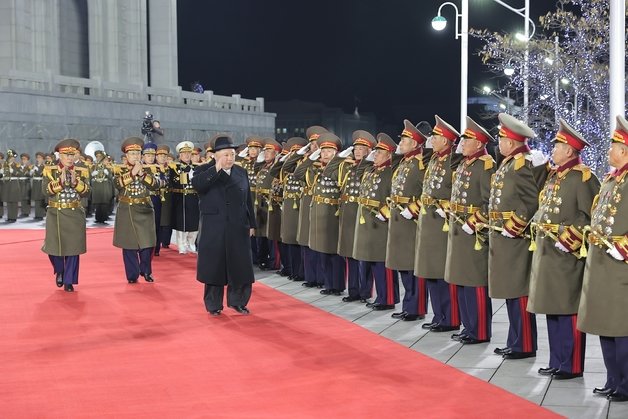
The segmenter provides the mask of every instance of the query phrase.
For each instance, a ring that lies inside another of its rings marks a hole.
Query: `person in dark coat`
[[[199,195],[199,204],[201,216],[197,243],[199,256],[197,263],[197,280],[205,284],[204,293],[205,307],[210,314],[216,316],[220,314],[223,308],[224,285],[227,285],[227,305],[242,314],[250,314],[247,305],[250,299],[254,279],[250,240],[256,226],[255,217],[247,173],[242,167],[235,165],[235,145],[229,136],[220,136],[214,141],[215,160],[210,163],[197,167],[192,174],[192,184]]]

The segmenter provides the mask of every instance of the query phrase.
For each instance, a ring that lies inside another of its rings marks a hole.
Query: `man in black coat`
[[[242,167],[235,165],[235,145],[229,136],[218,136],[214,142],[215,160],[210,163],[197,167],[192,177],[192,185],[199,194],[200,218],[199,232],[197,240],[198,253],[197,272],[197,280],[205,284],[204,301],[207,311],[213,315],[219,315],[223,308],[224,285],[227,285],[227,305],[242,314],[250,314],[246,306],[250,298],[254,279],[250,240],[256,225],[247,172]]]

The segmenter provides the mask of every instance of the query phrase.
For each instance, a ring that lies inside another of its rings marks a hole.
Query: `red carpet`
[[[509,393],[260,284],[255,285],[249,318],[229,310],[218,318],[209,317],[202,304],[202,285],[194,281],[195,257],[164,250],[153,266],[157,283],[126,284],[120,250],[111,246],[112,230],[88,230],[88,253],[81,258],[80,283],[72,295],[56,288],[48,259],[40,250],[43,231],[4,231],[0,233],[0,264],[3,278],[0,293],[0,418],[43,417],[187,417],[234,418],[374,417],[415,418],[477,417],[486,418],[556,417],[552,413]]]

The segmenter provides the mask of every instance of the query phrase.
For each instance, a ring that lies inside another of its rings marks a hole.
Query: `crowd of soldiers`
[[[397,143],[385,133],[354,132],[351,145],[343,150],[341,139],[321,126],[308,127],[305,138],[294,137],[282,144],[271,138],[249,137],[237,156],[237,163],[248,171],[257,227],[251,241],[253,263],[328,295],[342,296],[343,303],[361,303],[375,311],[393,310],[401,302],[401,309],[391,316],[407,322],[425,319],[430,301],[433,317],[420,326],[435,333],[452,332],[451,339],[468,346],[491,341],[492,299],[505,299],[509,322],[508,341],[494,352],[509,361],[537,356],[536,314],[546,314],[550,346],[549,365],[538,372],[561,381],[583,376],[586,333],[599,335],[607,372],[607,382],[593,392],[615,401],[628,401],[628,327],[624,321],[628,313],[628,207],[626,183],[628,167],[628,122],[619,115],[608,158],[613,169],[601,183],[580,157],[588,142],[577,130],[562,119],[555,135],[552,161],[527,145],[536,134],[526,124],[507,114],[499,114],[498,149],[503,158],[498,166],[486,148],[496,141],[483,126],[469,118],[462,134],[437,115],[434,124],[405,122]],[[176,146],[177,160],[166,145],[145,144],[134,136],[122,142],[123,164],[112,164],[102,150],[92,166],[79,167],[80,144],[75,140],[63,140],[55,147],[60,159],[45,166],[46,155],[37,156],[43,168],[37,173],[26,163],[19,166],[12,151],[2,166],[3,195],[11,221],[16,218],[17,200],[5,198],[27,182],[43,193],[35,202],[47,201],[46,240],[43,250],[50,255],[58,286],[70,291],[78,281],[78,255],[85,252],[85,214],[81,200],[91,194],[97,220],[106,220],[115,191],[118,204],[113,245],[122,249],[128,283],[135,283],[140,275],[152,283],[151,259],[169,245],[173,229],[178,253],[196,252],[195,238],[199,228],[199,199],[191,183],[196,165],[213,160],[211,139],[203,150],[186,140]],[[83,241],[63,242],[70,233],[82,237]],[[74,212],[75,217],[58,217],[59,212]],[[400,302],[399,277],[405,292]]]
[[[628,327],[624,321],[628,312],[628,216],[626,182],[628,167],[628,122],[619,115],[609,151],[609,163],[614,169],[601,183],[580,157],[588,142],[576,129],[561,119],[554,141],[552,160],[527,145],[536,134],[526,124],[507,114],[499,114],[498,149],[503,158],[498,166],[486,147],[496,142],[486,129],[469,118],[462,134],[437,115],[434,124],[405,121],[398,144],[388,135],[355,130],[352,145],[343,150],[341,139],[321,126],[309,127],[305,138],[293,137],[282,145],[273,139],[249,138],[237,162],[248,171],[258,227],[252,241],[253,257],[261,269],[279,269],[277,273],[310,288],[317,287],[323,295],[344,295],[341,301],[362,303],[374,311],[392,310],[401,302],[401,310],[390,315],[405,322],[425,319],[429,300],[434,316],[420,326],[433,332],[453,332],[450,338],[467,346],[491,341],[492,299],[505,299],[509,322],[508,341],[494,352],[508,360],[536,357],[537,346],[536,314],[546,314],[550,346],[549,365],[537,371],[559,381],[583,376],[586,333],[599,335],[608,373],[606,384],[593,392],[614,401],[628,401]],[[400,302],[399,277],[406,293]]]

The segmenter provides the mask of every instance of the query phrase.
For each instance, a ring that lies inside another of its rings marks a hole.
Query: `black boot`
[[[63,273],[57,273],[56,276],[56,283],[57,287],[62,287],[63,285]]]

